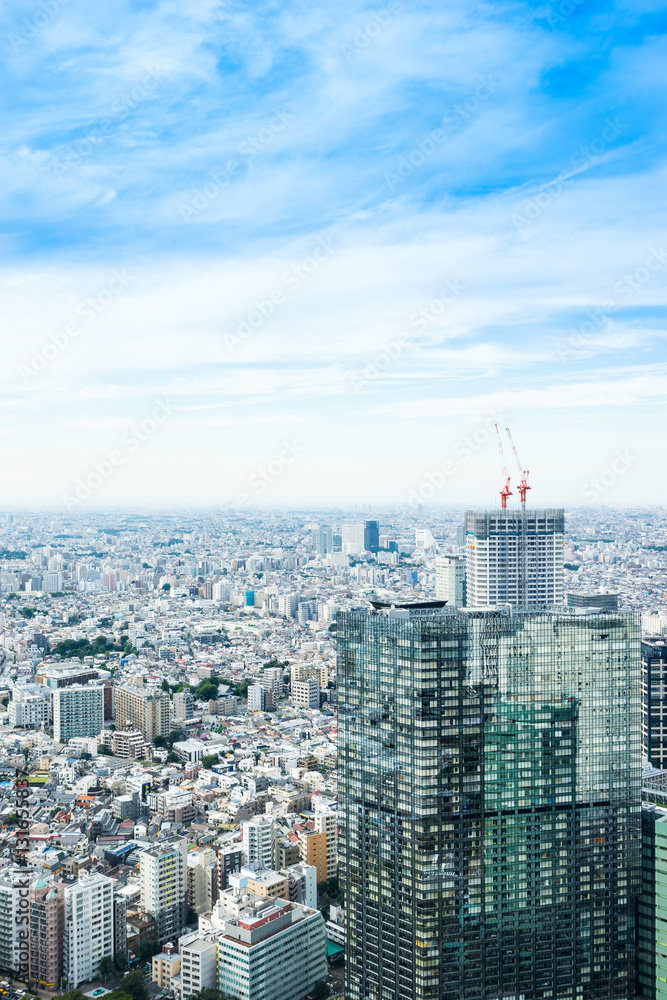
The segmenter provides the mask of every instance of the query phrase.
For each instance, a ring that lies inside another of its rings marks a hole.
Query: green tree
[[[99,744],[97,750],[98,755],[102,755],[113,756],[112,750],[105,744]]]
[[[143,975],[139,969],[126,974],[122,979],[118,988],[118,992],[129,995],[134,1000],[148,1000],[148,989]]]
[[[161,684],[161,689],[167,693],[171,693],[171,687],[166,679],[163,679],[162,683]]]
[[[208,681],[196,689],[196,695],[199,699],[204,701],[215,700],[218,694],[218,688],[216,684]]]
[[[241,681],[235,685],[234,692],[235,695],[240,698],[245,698],[247,694],[247,690],[249,686],[250,682],[248,679]]]
[[[221,997],[218,990],[214,988],[207,987],[195,993],[190,995],[189,1000],[227,1000],[227,998]]]
[[[128,962],[126,952],[122,951],[117,953],[114,958],[114,962],[116,967],[119,971],[123,971],[127,969]]]
[[[87,1000],[83,992],[77,989],[75,989],[62,994],[61,1000]]]
[[[216,753],[207,755],[202,758],[201,763],[202,767],[206,769],[211,768],[215,764],[219,763],[219,755]]]
[[[166,592],[170,591],[171,587],[171,585],[167,582],[166,582],[162,585],[161,590],[165,592]]]
[[[330,990],[328,985],[325,980],[320,980],[314,986],[311,994],[314,1000],[325,1000],[330,994]]]
[[[156,748],[167,748],[169,745],[168,738],[162,735],[156,735],[153,740],[153,743]]]
[[[140,951],[140,956],[142,960],[146,961],[152,958],[152,956],[158,954],[161,950],[160,946],[157,941],[153,940],[144,942],[141,946]]]
[[[109,975],[115,970],[115,966],[113,958],[110,956],[105,956],[100,960],[99,967],[99,974],[102,975],[105,981]]]

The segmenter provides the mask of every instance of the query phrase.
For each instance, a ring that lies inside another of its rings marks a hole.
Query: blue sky
[[[3,323],[0,393],[5,503],[62,504],[78,490],[86,504],[394,502],[493,503],[502,474],[490,426],[509,424],[532,477],[535,503],[590,503],[591,481],[603,503],[662,502],[667,484],[663,465],[667,357],[664,348],[667,247],[664,189],[666,3],[557,0],[553,3],[322,2],[214,0],[85,4],[80,0],[7,1],[3,6],[0,269]]]

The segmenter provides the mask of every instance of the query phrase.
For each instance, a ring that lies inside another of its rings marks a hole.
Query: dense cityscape
[[[122,512],[8,512],[1,533],[0,766],[3,778],[0,966],[7,995],[161,996],[184,1000],[326,997],[490,997],[494,995],[618,997],[656,994],[655,902],[657,854],[646,848],[641,898],[640,784],[643,751],[645,841],[660,835],[662,767],[667,738],[661,699],[667,625],[667,517],[663,508],[540,510],[414,509],[170,513]],[[578,710],[566,706],[560,656],[573,657],[604,620],[604,659],[580,656]],[[526,632],[544,678],[515,675],[507,637]],[[595,897],[592,926],[585,932],[572,904]],[[540,965],[535,928],[554,945]],[[612,679],[599,672],[608,655],[620,664]],[[434,752],[422,726],[435,726],[441,751]],[[516,775],[515,791],[499,786],[500,772]],[[492,764],[495,743],[503,749],[501,772]],[[590,685],[597,689],[597,709],[586,708]],[[592,860],[585,843],[606,844]],[[642,939],[642,912],[654,921]],[[581,945],[569,947],[575,920]],[[601,737],[611,745],[605,753],[593,749]],[[639,629],[644,636],[641,688]],[[440,681],[419,674],[437,667]],[[558,756],[558,778],[546,760]]]

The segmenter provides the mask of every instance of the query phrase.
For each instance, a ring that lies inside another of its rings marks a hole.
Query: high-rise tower
[[[561,604],[563,600],[563,569],[564,513],[563,509],[544,509],[526,510],[522,505],[521,509],[497,509],[490,511],[468,511],[465,517],[467,569],[467,606],[475,607],[508,603],[518,607]]]
[[[352,1000],[476,1000],[564,998],[571,1000],[628,1000],[633,994],[633,918],[640,863],[640,661],[638,620],[632,613],[570,613],[565,610],[510,614],[508,609],[476,611],[424,605],[388,607],[377,603],[374,610],[339,613],[339,857],[345,893],[348,948],[346,994]]]

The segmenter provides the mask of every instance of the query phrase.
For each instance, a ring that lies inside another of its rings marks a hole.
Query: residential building
[[[173,714],[174,720],[182,722],[193,717],[194,711],[194,699],[190,691],[181,691],[173,695]]]
[[[296,903],[259,900],[251,896],[237,917],[223,920],[218,945],[219,990],[221,995],[236,997],[240,1000],[294,1000],[305,996],[326,974],[324,923],[321,913]]]
[[[114,927],[113,942],[113,956],[127,954],[127,898],[117,891],[113,892],[113,923]]]
[[[306,680],[293,682],[291,686],[291,698],[292,706],[296,708],[320,708],[320,685],[318,680],[314,678]]]
[[[337,867],[338,863],[337,856],[338,845],[337,826],[337,814],[332,810],[326,809],[324,810],[317,810],[314,815],[314,830],[318,833],[324,833],[326,840],[326,879],[332,878],[337,875]]]
[[[320,688],[323,690],[327,688],[329,678],[328,673],[328,665],[319,663],[293,663],[290,669],[290,679],[292,684],[296,682],[311,679],[315,679],[319,681]]]
[[[345,994],[352,1000],[390,996],[396,1000],[544,997],[548,993],[571,1000],[634,996],[634,910],[639,887],[641,786],[639,619],[631,613],[578,613],[564,609],[511,614],[509,609],[451,609],[436,605],[376,605],[372,611],[345,611],[338,615],[339,869],[344,888],[347,950]]]
[[[278,612],[281,616],[289,618],[294,618],[296,615],[298,603],[298,596],[293,593],[278,596]]]
[[[246,864],[260,861],[267,867],[271,866],[273,858],[274,838],[274,825],[271,816],[261,814],[241,823],[244,860]]]
[[[140,856],[141,907],[155,919],[157,941],[161,944],[178,938],[186,921],[187,911],[187,842],[185,838],[174,836],[142,852]]]
[[[9,867],[0,872],[0,969],[10,973],[16,973],[28,963],[29,948],[25,935],[21,935],[21,930],[28,932],[29,903],[32,874],[21,868]]]
[[[317,872],[317,884],[327,881],[327,846],[326,833],[307,830],[299,832],[299,841],[301,862],[315,867]]]
[[[642,665],[642,747],[644,756],[656,767],[667,768],[667,638],[644,638],[641,643]]]
[[[53,689],[52,693],[53,705],[53,718],[54,740],[58,743],[66,743],[72,737],[98,736],[104,725],[104,690],[102,686],[94,683],[87,685],[77,685]]]
[[[153,743],[155,736],[165,736],[169,735],[170,717],[170,705],[169,696],[164,690],[144,689],[139,682],[140,678],[132,684],[123,684],[114,688],[114,710],[117,729],[140,730],[147,742]]]
[[[99,964],[103,957],[113,957],[114,931],[113,900],[114,881],[98,873],[81,876],[78,881],[65,887],[65,925],[63,941],[64,971],[69,989],[76,989],[80,984],[98,978]]]
[[[247,693],[249,711],[257,710],[264,711],[265,703],[265,690],[263,686],[259,684],[253,684],[248,686]]]
[[[187,856],[188,907],[198,914],[211,910],[217,899],[218,893],[218,881],[217,854],[212,848],[189,852]]]
[[[300,847],[298,841],[294,843],[287,837],[276,837],[274,843],[274,869],[279,871],[289,867],[299,862],[300,858]]]
[[[436,558],[435,566],[436,570],[436,599],[445,600],[451,607],[462,607],[466,605],[466,560],[464,556],[454,555],[443,555]]]
[[[217,859],[218,869],[218,882],[219,892],[225,891],[229,885],[229,876],[234,873],[239,872],[244,862],[244,852],[241,846],[234,845],[222,848],[218,851]]]
[[[172,978],[171,986],[178,1000],[185,1000],[193,994],[205,989],[216,989],[218,977],[217,934],[203,934],[198,931],[179,938],[179,949],[181,966],[179,974]]]
[[[285,875],[263,866],[259,863],[255,863],[251,868],[245,867],[241,869],[240,876],[247,876],[246,884],[249,891],[260,898],[279,898],[288,899],[288,881]]]
[[[471,511],[466,512],[467,594],[467,607],[491,606],[508,603],[516,607],[559,605],[563,602],[563,571],[564,511],[560,509],[523,510],[513,509],[497,509],[483,512]]]
[[[114,731],[111,740],[111,747],[113,755],[123,759],[139,760],[152,758],[152,745],[146,741],[140,730],[117,730]]]
[[[274,690],[276,698],[276,703],[282,694],[283,688],[284,667],[265,667],[263,670],[263,686]]]
[[[158,985],[163,991],[170,991],[172,988],[172,980],[180,973],[181,965],[180,955],[176,951],[174,944],[170,942],[163,946],[162,952],[152,957],[152,981]]]
[[[38,728],[43,725],[47,726],[49,722],[49,702],[48,693],[41,684],[16,684],[12,691],[12,697],[8,704],[9,723],[11,727],[22,728]]]
[[[30,977],[40,988],[53,991],[60,987],[63,970],[64,900],[62,885],[49,884],[39,875],[34,878],[30,888]]]
[[[296,863],[281,869],[279,873],[287,879],[288,893],[286,897],[293,902],[301,903],[312,909],[317,909],[317,869],[312,865]]]
[[[318,555],[323,557],[332,552],[333,552],[333,529],[329,526],[322,526],[313,529],[313,541],[315,549]]]

